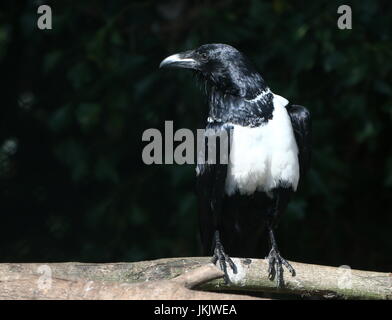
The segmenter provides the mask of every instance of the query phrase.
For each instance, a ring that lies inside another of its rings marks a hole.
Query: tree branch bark
[[[249,299],[249,296],[225,294],[205,291],[226,291],[291,293],[306,296],[317,296],[327,298],[350,299],[392,299],[392,273],[383,273],[290,262],[296,270],[297,275],[293,278],[288,272],[284,273],[285,288],[277,289],[274,281],[268,280],[268,261],[263,259],[249,259],[233,258],[239,271],[235,275],[230,272],[231,284],[225,285],[221,277],[223,273],[210,263],[210,258],[204,257],[193,257],[191,258],[174,258],[128,263],[107,263],[103,264],[87,263],[50,263],[46,264],[30,263],[23,264],[13,263],[0,264],[0,299],[223,299]]]

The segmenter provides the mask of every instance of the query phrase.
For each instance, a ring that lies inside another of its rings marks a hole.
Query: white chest
[[[273,118],[264,125],[256,128],[243,127],[238,125],[234,125],[231,149],[225,188],[227,194],[231,195],[238,191],[242,194],[251,194],[257,191],[262,191],[267,192],[283,184],[290,186],[296,191],[299,179],[298,147],[296,143],[289,116],[285,107],[288,101],[279,96],[275,96]]]

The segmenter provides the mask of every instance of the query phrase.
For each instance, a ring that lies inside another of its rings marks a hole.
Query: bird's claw
[[[269,267],[268,270],[268,276],[271,281],[275,279],[276,278],[277,287],[279,288],[283,287],[284,283],[283,278],[283,265],[286,267],[293,277],[296,274],[294,269],[287,260],[286,260],[280,255],[279,251],[274,248],[272,248],[268,256]]]
[[[211,262],[215,265],[218,260],[219,262],[220,268],[224,273],[224,278],[225,284],[229,284],[230,283],[230,279],[228,275],[227,266],[228,263],[234,274],[238,273],[237,272],[237,268],[233,261],[232,260],[224,251],[224,249],[221,243],[216,243],[214,251],[214,254],[211,260]]]

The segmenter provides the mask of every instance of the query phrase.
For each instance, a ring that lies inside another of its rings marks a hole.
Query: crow
[[[288,100],[272,92],[252,63],[239,51],[230,45],[222,44],[206,44],[195,49],[169,56],[160,63],[160,67],[193,69],[205,83],[209,112],[206,122],[206,129],[214,132],[216,136],[222,137],[225,132],[229,142],[227,161],[219,157],[218,161],[198,161],[196,165],[198,209],[200,232],[204,254],[213,254],[212,263],[218,262],[225,275],[225,283],[230,282],[227,265],[237,274],[237,267],[229,256],[248,257],[259,257],[258,243],[263,232],[267,232],[271,248],[268,255],[268,276],[271,281],[275,280],[278,287],[283,287],[283,265],[295,277],[295,269],[280,255],[275,236],[275,231],[279,220],[285,210],[292,195],[309,167],[311,152],[311,119],[309,111],[303,106],[290,104]],[[217,146],[216,153],[220,154]],[[206,138],[206,145],[210,141]]]

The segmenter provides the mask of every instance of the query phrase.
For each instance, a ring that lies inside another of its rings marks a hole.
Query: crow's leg
[[[230,257],[225,253],[224,248],[222,244],[220,239],[220,235],[218,230],[216,230],[214,236],[214,247],[213,252],[214,252],[213,256],[211,260],[214,265],[218,260],[221,269],[224,273],[224,280],[227,285],[230,281],[227,270],[227,266],[226,264],[227,262],[235,274],[237,273],[237,269],[234,263]]]
[[[280,254],[276,243],[274,235],[273,229],[269,224],[268,228],[269,236],[271,247],[268,257],[269,266],[268,271],[269,279],[272,280],[276,279],[277,287],[279,288],[283,287],[284,283],[283,276],[283,265],[288,269],[292,276],[295,276],[295,271],[288,261],[283,258]]]

